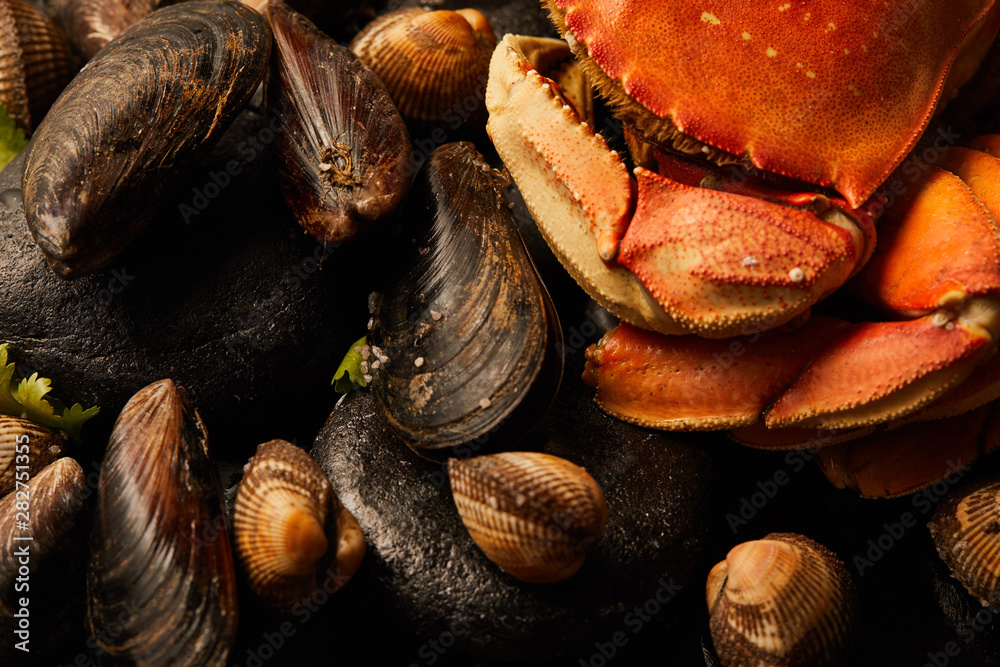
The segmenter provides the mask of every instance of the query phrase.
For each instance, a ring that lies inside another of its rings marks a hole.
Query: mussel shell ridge
[[[341,46],[284,3],[273,0],[268,7],[276,47],[266,85],[267,107],[281,112],[283,127],[273,144],[283,193],[301,225],[319,240],[342,243],[371,228],[379,220],[391,214],[401,202],[411,181],[410,140],[406,127],[381,81],[349,49]]]
[[[59,97],[33,137],[23,176],[24,209],[32,235],[56,271],[65,277],[87,273],[107,264],[141,231],[161,201],[161,195],[179,184],[188,168],[198,163],[251,97],[263,77],[271,46],[271,34],[262,16],[240,3],[195,0],[156,11],[103,48]]]
[[[514,224],[499,180],[470,143],[454,143],[438,147],[422,170],[402,217],[416,224],[409,232],[414,240],[407,257],[401,261],[402,273],[377,304],[372,339],[377,348],[371,362],[379,366],[374,389],[393,426],[411,446],[428,449],[446,448],[476,439],[500,427],[509,434],[529,429],[554,398],[562,373],[562,334],[557,315]]]
[[[224,528],[221,489],[207,450],[207,435],[196,410],[189,403],[184,392],[168,379],[141,389],[125,407],[115,426],[101,471],[88,577],[88,613],[91,632],[98,640],[102,662],[107,664],[186,665],[224,665],[234,642],[237,616],[235,574],[228,533]],[[104,629],[121,628],[114,636]]]

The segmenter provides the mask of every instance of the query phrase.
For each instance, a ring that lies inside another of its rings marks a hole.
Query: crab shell
[[[915,145],[940,101],[945,100],[974,73],[996,34],[1000,19],[990,0],[967,0],[951,3],[813,3],[772,1],[651,3],[640,0],[547,0],[553,19],[600,89],[632,119],[641,134],[660,144],[675,143],[680,133],[702,144],[688,144],[697,152],[703,145],[749,162],[761,169],[837,190],[855,207],[868,199]]]
[[[884,217],[876,259],[862,272],[874,248],[873,223],[886,201],[879,196],[860,206],[916,145],[936,109],[975,72],[996,34],[999,16],[991,4],[955,7],[815,7],[782,3],[660,8],[633,2],[552,0],[548,5],[568,43],[509,36],[495,50],[487,96],[490,135],[556,257],[593,298],[627,323],[588,353],[587,380],[598,388],[597,401],[609,414],[648,426],[673,429],[741,427],[744,443],[785,447],[828,444],[872,433],[882,423],[945,418],[997,399],[995,344],[1000,335],[1000,238],[993,184],[1000,182],[1000,166],[992,138],[943,152],[940,166],[923,165],[919,180],[896,173],[906,192]],[[660,172],[639,167],[631,179],[622,160],[577,113],[573,103],[545,73],[562,66],[572,52],[625,123],[637,161]],[[857,273],[858,292],[900,321],[822,326],[824,341],[809,332],[759,345],[767,328],[800,326],[810,307]],[[721,162],[743,163],[800,181],[798,193],[741,171],[721,172],[689,165],[664,154],[670,152],[705,153]],[[699,342],[650,332],[742,339]],[[791,432],[776,438],[763,425]],[[703,411],[684,395],[703,401]]]

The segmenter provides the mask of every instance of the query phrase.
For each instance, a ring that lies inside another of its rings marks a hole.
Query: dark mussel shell
[[[321,32],[307,19],[277,0],[267,6],[276,46],[266,85],[267,108],[280,111],[285,125],[273,145],[284,195],[300,224],[316,238],[330,242],[345,242],[390,214],[398,207],[410,183],[412,168],[408,161],[412,150],[406,127],[381,81],[352,52]]]
[[[88,615],[92,635],[97,638],[102,663],[153,665],[223,665],[234,643],[237,617],[235,574],[228,533],[225,529],[221,488],[207,449],[207,434],[196,410],[188,402],[185,391],[167,379],[140,390],[128,403],[116,422],[101,470],[88,576]]]
[[[0,532],[4,536],[0,548],[0,664],[27,662],[30,655],[33,664],[55,664],[46,660],[48,652],[57,650],[59,640],[79,626],[82,613],[86,557],[80,547],[86,540],[88,524],[86,508],[87,493],[83,468],[72,458],[62,458],[47,466],[24,486],[0,499]],[[20,622],[26,607],[28,614],[28,632],[17,633],[24,628]],[[22,569],[26,564],[29,572],[27,577]]]
[[[512,439],[532,426],[552,401],[562,376],[562,335],[558,318],[547,291],[536,272],[513,221],[499,179],[469,142],[439,146],[423,169],[403,213],[414,239],[409,256],[402,261],[402,273],[377,303],[369,362],[376,378],[374,389],[394,428],[412,447],[442,450],[502,429]]]
[[[166,2],[162,0],[47,0],[44,5],[65,32],[77,52],[84,61],[89,60],[102,48],[132,25]]]
[[[180,183],[187,169],[198,163],[251,97],[263,77],[272,39],[264,18],[248,7],[237,3],[195,0],[156,11],[107,45],[67,87],[33,137],[23,179],[24,210],[32,235],[58,273],[66,277],[88,273],[107,264],[140,232],[160,202],[162,194]]]

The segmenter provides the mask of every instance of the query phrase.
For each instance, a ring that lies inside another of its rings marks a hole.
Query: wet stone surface
[[[676,624],[701,597],[702,582],[691,579],[705,542],[704,519],[710,500],[711,464],[707,453],[668,438],[609,420],[596,410],[578,383],[568,382],[540,426],[521,443],[504,443],[501,449],[537,449],[569,459],[587,469],[605,491],[609,509],[608,527],[579,572],[563,583],[545,586],[521,583],[489,562],[472,541],[459,518],[452,499],[445,466],[418,457],[391,433],[372,396],[363,392],[349,395],[333,414],[317,440],[312,453],[330,475],[340,499],[357,517],[368,539],[368,568],[394,609],[418,635],[432,638],[451,631],[459,651],[484,659],[533,660],[588,653],[595,638],[631,631],[648,622],[628,610],[645,605],[665,622]],[[481,454],[498,446],[486,441],[456,448],[458,455]]]

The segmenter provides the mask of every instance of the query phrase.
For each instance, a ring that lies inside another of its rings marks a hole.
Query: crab
[[[821,445],[820,462],[832,481],[870,496],[902,495],[930,484],[1000,442],[989,404],[1000,396],[1000,236],[994,216],[1000,213],[1000,137],[980,137],[961,147],[950,128],[930,128],[935,115],[974,74],[997,36],[1000,14],[992,1],[861,3],[814,3],[774,0],[737,3],[645,2],[641,0],[545,0],[564,41],[508,35],[494,52],[487,92],[488,132],[549,246],[575,280],[622,323],[589,350],[585,381],[597,388],[596,402],[610,415],[648,427],[676,430],[732,429],[732,437],[751,446],[788,449]],[[563,82],[564,64],[574,58],[623,122],[635,164],[634,177],[581,110],[586,106]],[[860,297],[884,310],[883,321],[851,323],[810,313],[811,307],[848,282]],[[940,447],[934,432],[954,442],[954,449]],[[929,443],[916,454],[911,440]]]

